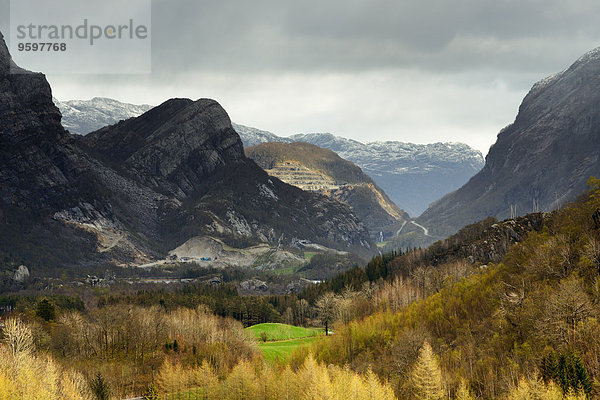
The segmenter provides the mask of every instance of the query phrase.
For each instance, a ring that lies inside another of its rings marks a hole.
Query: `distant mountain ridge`
[[[301,134],[286,137],[282,137],[267,131],[232,123],[233,127],[240,136],[245,147],[271,142],[289,143],[298,141],[310,143],[336,152],[341,157],[356,164],[368,175],[389,195],[393,202],[413,216],[418,216],[433,202],[464,184],[483,167],[484,161],[482,154],[463,143],[438,143],[423,145],[391,141],[363,143],[325,133]],[[137,106],[120,102],[110,99],[96,98],[90,101],[81,101],[75,100],[56,103],[63,115],[63,125],[73,133],[88,133],[132,116],[137,112],[142,113],[147,106]]]
[[[246,156],[252,159],[269,174],[304,190],[319,192],[350,205],[356,214],[367,227],[373,241],[386,241],[391,239],[409,220],[408,214],[395,205],[383,190],[376,185],[369,176],[363,173],[358,166],[349,161],[343,159],[332,151],[304,142],[285,143],[275,142],[269,142],[245,148]]]
[[[438,235],[449,235],[465,225],[489,216],[501,219],[508,218],[511,214],[521,215],[533,211],[550,211],[584,193],[589,176],[600,176],[600,47],[585,54],[564,71],[544,79],[535,84],[524,99],[514,122],[499,133],[496,143],[490,149],[484,168],[459,189],[436,202],[419,218],[419,222],[433,229]]]
[[[406,211],[412,216],[418,216],[433,202],[459,187],[480,170],[484,162],[482,154],[463,143],[437,143],[424,145],[392,141],[363,143],[325,133],[295,135],[291,137],[294,141],[304,141],[332,150],[342,157],[356,164],[386,191],[395,204]]]
[[[245,147],[255,146],[262,143],[273,142],[277,142],[290,143],[294,141],[293,139],[278,136],[273,133],[255,128],[245,126],[234,123],[231,123],[233,127],[240,136]]]
[[[62,115],[62,123],[65,129],[74,134],[84,135],[108,125],[111,125],[119,121],[139,116],[152,108],[152,106],[146,104],[140,105],[125,103],[109,98],[95,97],[90,100],[73,100],[61,102],[53,97],[54,102],[60,110]]]

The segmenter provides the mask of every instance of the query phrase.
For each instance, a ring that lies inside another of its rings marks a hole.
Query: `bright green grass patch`
[[[314,255],[318,253],[315,252],[304,252],[304,258],[309,262],[310,262]]]
[[[277,359],[282,362],[288,361],[292,351],[300,347],[308,346],[319,338],[318,336],[314,336],[310,337],[274,342],[259,343],[259,347],[263,354],[266,361],[273,362]]]
[[[263,341],[263,331],[266,336],[266,341],[276,341],[312,337],[322,334],[324,330],[317,328],[307,328],[277,323],[263,323],[246,328],[246,331],[258,340]]]

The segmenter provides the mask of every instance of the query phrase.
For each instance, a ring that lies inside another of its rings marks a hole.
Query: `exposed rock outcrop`
[[[483,167],[484,161],[481,153],[462,143],[437,143],[424,145],[398,142],[381,142],[363,143],[325,133],[303,134],[286,137],[278,136],[270,132],[232,123],[232,127],[240,136],[245,147],[271,142],[308,142],[333,151],[342,157],[355,163],[377,183],[394,201],[414,217],[423,212],[430,204],[445,194],[458,188]],[[73,133],[86,134],[106,126],[132,117],[136,117],[149,110],[150,106],[129,104],[106,98],[94,98],[90,100],[55,101],[63,115],[63,126]]]
[[[15,272],[13,277],[14,281],[22,283],[29,279],[30,275],[29,269],[25,266],[21,265]]]

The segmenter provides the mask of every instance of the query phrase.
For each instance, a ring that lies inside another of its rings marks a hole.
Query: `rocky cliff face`
[[[586,191],[586,181],[592,175],[598,176],[600,172],[600,49],[596,49],[582,57],[566,70],[536,83],[523,101],[514,123],[501,131],[496,142],[489,151],[484,168],[465,185],[433,204],[418,220],[441,234],[450,234],[466,224],[491,216],[502,219],[510,216],[511,208],[520,215],[533,211],[545,211],[554,209]]]
[[[5,260],[35,264],[55,264],[65,257],[85,259],[84,253],[95,250],[95,238],[85,230],[66,226],[55,218],[55,213],[61,210],[70,210],[87,203],[86,212],[80,212],[80,218],[88,221],[90,217],[107,221],[112,220],[112,212],[109,202],[95,184],[92,171],[95,162],[76,148],[70,136],[60,125],[61,114],[52,102],[50,86],[43,75],[20,69],[14,65],[3,39],[0,34],[0,250]]]
[[[331,247],[367,254],[372,252],[366,229],[350,209],[323,196],[306,193],[269,176],[253,162],[245,157],[242,142],[232,127],[226,112],[213,100],[203,99],[196,101],[185,99],[172,99],[140,116],[97,131],[78,139],[79,147],[137,184],[156,192],[159,236],[172,247],[193,236],[207,234],[241,239],[250,243],[259,241],[293,246],[299,241],[315,241]]]
[[[267,142],[281,142],[285,143],[300,142],[310,143],[333,151],[341,157],[356,164],[380,186],[390,196],[391,200],[414,217],[419,215],[433,202],[464,184],[483,167],[484,161],[481,153],[462,143],[438,143],[423,145],[393,141],[364,143],[326,133],[299,134],[288,137],[280,137],[272,133],[236,124],[234,127],[247,147]]]
[[[226,113],[218,103],[212,100],[202,99],[195,102],[188,99],[172,99],[146,113],[141,117],[128,120],[92,133],[78,140],[99,159],[147,186],[176,198],[183,199],[202,189],[205,177],[226,166],[247,163],[239,137],[233,129]]]
[[[373,251],[366,229],[347,206],[322,196],[306,193],[269,176],[244,155],[242,143],[232,127],[226,112],[213,100],[173,99],[137,118],[128,120],[85,137],[70,135],[60,124],[61,114],[53,103],[50,88],[44,76],[23,71],[19,74],[10,73],[11,59],[4,42],[0,36],[0,254],[5,262],[26,264],[39,272],[43,265],[48,268],[67,265],[97,265],[103,263],[134,265],[164,256],[171,250],[194,236],[212,235],[232,244],[246,245],[263,241],[280,246],[293,246],[300,242],[313,242],[347,251],[355,251],[366,256]]]
[[[383,190],[376,185],[359,167],[348,161],[343,159],[333,152],[308,143],[296,142],[294,143],[266,143],[246,148],[246,154],[256,162],[271,175],[304,190],[321,193],[349,205],[365,224],[371,233],[371,238],[376,241],[385,241],[394,236],[408,220],[408,215],[394,204]]]

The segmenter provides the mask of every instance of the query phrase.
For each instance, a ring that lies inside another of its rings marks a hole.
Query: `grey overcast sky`
[[[225,107],[233,121],[283,135],[312,132],[328,132],[362,141],[391,140],[420,143],[447,141],[465,142],[486,154],[499,130],[513,121],[522,98],[536,81],[566,68],[582,54],[600,45],[600,4],[595,0],[454,0],[342,0],[338,1],[234,0],[153,0],[152,5],[152,75],[48,75],[54,94],[59,100],[82,99],[103,96],[134,103],[158,104],[171,97],[214,98]],[[1,0],[0,28],[7,31],[6,0]]]

